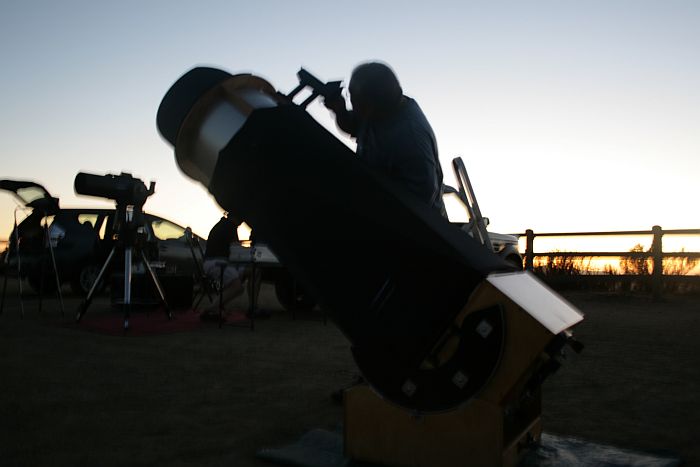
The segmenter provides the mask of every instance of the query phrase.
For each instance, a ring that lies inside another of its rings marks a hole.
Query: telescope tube
[[[211,69],[195,68],[181,77],[166,94],[159,109],[157,121],[160,132],[174,146],[177,163],[186,174],[203,184],[223,208],[248,222],[257,236],[265,241],[305,289],[312,294],[351,342],[355,359],[369,383],[381,394],[400,405],[421,410],[446,410],[471,398],[489,379],[500,357],[504,325],[500,309],[483,311],[495,331],[486,338],[464,338],[458,358],[441,368],[425,369],[425,359],[478,285],[490,272],[510,270],[510,266],[410,194],[364,165],[353,152],[299,107],[282,98],[262,79],[246,75],[225,75]],[[450,381],[456,365],[464,365],[470,380],[459,388]]]

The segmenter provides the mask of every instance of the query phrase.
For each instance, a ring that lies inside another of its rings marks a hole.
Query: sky
[[[156,181],[156,191],[143,208],[205,235],[222,213],[209,193],[178,170],[171,147],[157,133],[155,118],[158,105],[171,84],[192,66],[216,66],[232,73],[249,72],[262,77],[286,94],[297,85],[296,73],[302,66],[324,80],[347,80],[356,64],[369,60],[383,60],[395,70],[406,94],[418,100],[436,134],[446,183],[454,184],[450,160],[462,156],[483,213],[491,220],[491,230],[503,233],[597,231],[700,228],[700,85],[700,2],[672,0],[502,1],[486,2],[296,1],[76,1],[0,0],[0,178],[32,180],[42,184],[66,206],[113,206],[110,200],[75,195],[72,186],[79,171],[99,174],[128,172],[147,182]],[[0,240],[8,237],[16,203],[11,196],[0,192]],[[354,144],[336,129],[326,108],[315,102],[308,112],[348,144]]]

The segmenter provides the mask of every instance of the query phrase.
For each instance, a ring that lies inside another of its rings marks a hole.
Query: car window
[[[45,216],[41,218],[40,224],[43,228],[44,225],[49,226],[51,226],[52,225],[55,218],[55,215],[48,215],[50,216]]]
[[[107,216],[102,216],[98,221],[98,227],[97,229],[99,238],[103,240],[105,239],[106,231],[108,223],[108,219],[112,219]]]
[[[28,204],[39,199],[46,198],[47,194],[45,190],[41,187],[37,186],[26,187],[17,189],[16,192],[17,196],[22,199],[25,204]]]
[[[99,216],[95,213],[84,213],[78,215],[78,222],[84,225],[87,222],[94,228],[97,222]]]
[[[161,219],[153,219],[151,223],[153,233],[156,238],[160,240],[177,239],[184,237],[185,229],[169,221]]]

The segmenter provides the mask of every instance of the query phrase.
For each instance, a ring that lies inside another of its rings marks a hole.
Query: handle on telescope
[[[291,100],[303,89],[307,87],[312,88],[312,94],[300,104],[300,107],[305,108],[316,98],[320,95],[326,98],[334,98],[340,95],[342,89],[341,85],[343,81],[333,81],[324,83],[303,68],[301,68],[297,74],[299,81],[299,85],[286,96]]]

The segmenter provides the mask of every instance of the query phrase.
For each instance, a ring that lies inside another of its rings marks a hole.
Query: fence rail
[[[529,229],[523,234],[517,234],[517,236],[526,238],[525,256],[525,269],[534,270],[535,257],[615,257],[637,259],[651,259],[652,268],[650,276],[644,277],[649,280],[654,298],[657,299],[661,297],[664,281],[680,281],[700,283],[700,276],[676,275],[663,274],[663,258],[686,258],[690,260],[700,259],[700,252],[687,252],[683,251],[663,252],[663,235],[700,235],[700,229],[682,229],[664,230],[659,226],[655,226],[650,230],[591,232],[541,233],[536,233]],[[535,252],[534,247],[534,240],[538,237],[584,237],[587,236],[652,236],[651,248],[648,252],[628,251],[611,252],[607,251],[599,251]],[[575,274],[556,279],[561,281],[582,280],[580,279],[602,281],[606,280],[627,281],[640,280],[640,275],[617,274],[613,275],[583,274]]]

